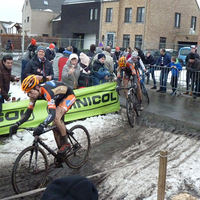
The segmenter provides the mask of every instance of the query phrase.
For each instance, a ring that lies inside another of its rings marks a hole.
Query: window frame
[[[176,28],[180,28],[181,17],[181,13],[179,13],[175,12],[175,16],[174,27]]]
[[[137,13],[135,14],[137,14],[136,18],[136,22],[139,23],[144,23],[145,13],[145,7],[137,7]]]
[[[95,20],[99,19],[98,18],[98,8],[90,8],[89,11],[89,19],[90,21]]]
[[[125,8],[124,22],[127,23],[131,23],[132,17],[132,8],[128,7],[130,8]]]
[[[143,36],[141,35],[135,35],[135,46],[139,46],[141,48],[143,40]]]
[[[193,28],[194,32],[196,30],[196,26],[197,18],[196,16],[192,16],[191,19],[191,28]]]
[[[167,38],[165,37],[160,37],[159,44],[159,49],[165,48],[164,49],[166,48],[166,42]]]
[[[113,10],[113,8],[106,8],[106,22],[112,22]]]
[[[130,34],[123,34],[123,48],[126,48],[130,46]]]

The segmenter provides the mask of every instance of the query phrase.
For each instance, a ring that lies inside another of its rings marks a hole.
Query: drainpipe
[[[25,10],[26,4],[26,0],[24,0],[23,10],[22,15],[22,31],[23,29],[22,34],[22,58],[24,54],[24,40],[25,26],[24,20],[25,16]]]
[[[98,44],[99,44],[101,40],[101,36],[102,22],[102,12],[103,14],[102,9],[102,1],[104,0],[100,0],[100,11],[101,9],[100,14],[100,18],[99,31],[99,40]]]
[[[145,50],[145,41],[146,43],[145,36],[146,26],[146,22],[147,8],[147,0],[145,0],[145,9],[144,18],[144,22],[143,35],[143,39],[144,37],[143,41],[143,45],[141,46],[143,46],[143,50]]]

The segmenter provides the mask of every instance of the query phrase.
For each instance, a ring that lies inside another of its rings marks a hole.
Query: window
[[[132,12],[132,8],[125,8],[125,17],[124,22],[131,22]]]
[[[165,50],[166,44],[166,37],[160,37],[159,48],[159,49],[164,48]]]
[[[98,14],[98,9],[94,8],[96,9],[93,8],[91,10],[90,8],[89,15],[89,20],[97,20]]]
[[[111,8],[107,8],[106,11],[106,22],[112,22],[112,15],[113,9]]]
[[[141,47],[142,43],[142,35],[135,35],[135,46],[137,46]]]
[[[123,36],[123,48],[126,48],[130,46],[130,35],[126,34],[124,35]]]
[[[193,30],[196,30],[196,17],[194,16],[192,16],[191,21],[191,28],[193,28]]]
[[[138,7],[137,10],[137,17],[136,22],[144,22],[144,20],[145,8],[143,7]]]
[[[27,23],[28,23],[30,18],[28,16],[27,19]]]
[[[0,33],[3,33],[3,30],[1,30]]]
[[[180,13],[175,13],[175,23],[174,27],[180,28],[178,27],[180,27],[180,23],[181,15]]]

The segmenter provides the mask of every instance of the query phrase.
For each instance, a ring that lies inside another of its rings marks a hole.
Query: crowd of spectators
[[[36,46],[36,39],[32,39],[27,49],[22,58],[21,79],[21,83],[27,75],[35,74],[40,82],[41,83],[52,80],[57,80],[67,84],[70,88],[75,89],[102,84],[114,79],[110,78],[116,76],[118,65],[118,61],[121,56],[125,57],[129,63],[134,64],[135,68],[141,73],[141,81],[145,82],[145,75],[147,78],[146,84],[149,84],[151,77],[153,81],[153,87],[150,89],[157,89],[156,92],[166,93],[167,87],[167,80],[170,71],[171,73],[171,78],[172,96],[176,93],[178,85],[179,71],[181,71],[182,67],[177,57],[171,57],[169,53],[167,53],[165,49],[160,49],[160,56],[156,60],[149,50],[144,54],[140,47],[136,46],[134,48],[128,47],[122,52],[118,46],[113,53],[110,46],[104,46],[101,42],[97,47],[95,44],[91,44],[89,50],[85,53],[73,46],[63,47],[57,47],[56,42],[52,43],[48,46],[42,45]],[[195,98],[200,91],[200,77],[198,71],[200,71],[200,61],[196,46],[192,45],[191,47],[191,51],[186,58],[186,68],[187,72],[186,77],[186,89],[185,94],[190,94]],[[0,72],[1,80],[0,84],[1,94],[1,103],[9,100],[8,94],[10,81],[19,81],[19,79],[11,75],[12,61],[13,60],[12,56],[4,56],[0,64]],[[158,90],[155,75],[155,71],[160,69],[160,82]],[[123,74],[120,75],[123,79]]]

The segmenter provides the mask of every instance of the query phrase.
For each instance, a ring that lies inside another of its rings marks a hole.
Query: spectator
[[[140,48],[139,46],[135,46],[135,49],[134,50],[138,52],[138,56],[142,59],[143,63],[145,61],[145,57],[143,52]]]
[[[130,57],[131,59],[132,51],[131,47],[127,47],[126,53],[127,51],[126,59],[128,60]]]
[[[194,56],[196,55],[194,54],[190,54],[189,60],[186,66],[186,68],[188,71],[193,73],[194,74],[194,78],[193,79],[195,84],[193,93],[193,97],[196,98],[198,92],[199,94],[200,90],[200,77],[199,73],[200,69],[200,60]]]
[[[73,46],[72,45],[73,51],[71,51],[79,56],[81,52],[77,47]]]
[[[62,47],[60,47],[58,51],[58,54],[57,52],[53,61],[53,66],[54,76],[54,80],[58,80],[59,76],[59,65],[58,67],[59,60],[62,56],[63,58],[63,52],[66,50]]]
[[[23,81],[25,77],[24,77],[23,73],[26,65],[30,59],[32,59],[36,54],[37,45],[36,47],[36,41],[35,39],[31,39],[31,43],[28,45],[27,50],[22,57],[22,61],[21,74],[21,82]]]
[[[92,69],[92,73],[93,85],[97,85],[105,83],[110,75],[110,74],[108,70],[105,66],[104,64],[106,59],[106,58],[105,54],[101,53],[99,54],[98,54],[97,58],[94,62]]]
[[[63,66],[62,77],[61,81],[65,83],[70,87],[73,89],[77,89],[78,87],[78,81],[80,74],[80,66],[78,64],[78,55],[73,53],[69,56],[69,58],[66,63],[64,67]]]
[[[8,94],[10,87],[10,81],[14,82],[18,82],[20,79],[15,76],[11,75],[11,73],[13,62],[13,57],[9,55],[4,55],[0,63],[0,84],[2,99],[2,103],[4,103],[4,100],[9,101],[11,100]]]
[[[137,51],[133,51],[131,56],[132,57],[128,59],[128,62],[132,64],[134,63],[135,64],[135,68],[139,73],[139,68],[142,72],[142,79],[144,83],[145,81],[145,74],[146,70],[143,62],[139,56],[138,57],[138,53]]]
[[[53,42],[53,43],[55,47],[55,53],[59,53],[59,49],[57,45],[57,42]]]
[[[86,51],[86,55],[90,58],[93,58],[91,57],[95,56],[96,52],[95,53],[96,47],[96,45],[95,44],[91,44],[90,47],[90,49],[87,53]]]
[[[87,55],[82,52],[81,51],[79,58],[80,58],[80,62],[78,64],[80,67],[80,75],[78,81],[79,88],[81,87],[85,87],[92,86],[92,77],[90,75],[90,59]]]
[[[157,92],[166,93],[167,87],[167,80],[170,67],[171,61],[171,56],[167,53],[165,49],[160,49],[160,55],[155,64],[155,65],[159,65],[161,66],[160,79],[160,87],[158,91],[157,89]]]
[[[147,77],[147,84],[149,84],[149,83],[150,73],[151,75],[153,80],[154,86],[150,89],[156,89],[156,81],[154,72],[156,68],[151,65],[154,65],[156,62],[156,60],[151,54],[149,50],[146,54],[145,63],[146,64],[148,65],[149,69],[146,73]]]
[[[11,41],[12,40],[9,40],[7,41],[6,50],[11,51],[14,49],[13,46],[13,45]]]
[[[40,83],[44,83],[44,82],[52,80],[54,77],[53,68],[51,62],[45,58],[45,56],[46,48],[43,46],[41,45],[37,47],[36,54],[32,59],[28,61],[27,65],[25,67],[24,74],[24,78],[25,78],[30,75],[35,74],[37,78],[40,82]]]
[[[89,200],[98,200],[98,192],[96,188],[90,180],[85,177],[77,175],[73,175],[63,178],[61,178],[54,180],[48,185],[41,198],[41,200]]]
[[[55,58],[55,45],[52,43],[50,44],[48,49],[46,49],[46,56],[45,54],[46,58],[47,59],[53,63],[53,59]]]
[[[171,94],[172,96],[176,94],[177,88],[178,83],[179,71],[183,69],[182,68],[181,64],[180,64],[178,59],[177,58],[173,56],[171,59],[171,64],[170,64],[172,76],[171,77],[172,92]]]
[[[110,46],[106,46],[104,51],[102,52],[105,56],[106,60],[105,61],[105,67],[107,67],[110,73],[113,73],[114,69],[114,64],[113,57],[111,55],[111,47]]]
[[[69,58],[69,57],[72,53],[73,51],[73,47],[72,46],[68,46],[64,52],[63,50],[63,57],[60,58],[58,63],[59,73],[59,79],[57,80],[61,81],[63,68]]]
[[[118,61],[121,56],[122,56],[122,52],[121,52],[119,47],[116,47],[113,58],[114,64],[114,72],[117,73],[116,70],[118,66]]]
[[[186,70],[186,92],[183,93],[185,94],[189,94],[189,85],[191,81],[191,91],[195,90],[194,89],[194,73],[190,71],[187,70],[187,67]],[[185,60],[186,62],[186,67],[187,65],[188,64],[190,57],[192,53],[195,57],[196,58],[200,59],[199,54],[196,53],[197,49],[195,45],[192,45],[191,48],[191,52],[187,55]],[[190,95],[192,95],[192,92],[190,92]]]
[[[100,42],[98,48],[96,48],[96,53],[102,53],[104,50],[103,44],[101,43]]]

